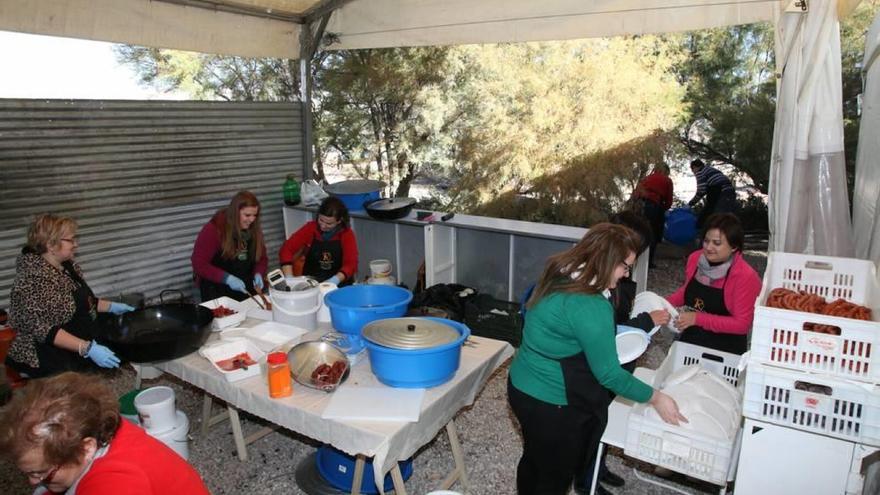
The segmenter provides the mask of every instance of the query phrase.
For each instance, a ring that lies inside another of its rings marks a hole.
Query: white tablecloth
[[[351,455],[362,454],[373,459],[374,478],[379,484],[397,461],[409,458],[422,446],[429,442],[455,415],[460,409],[471,404],[492,373],[513,354],[513,347],[504,341],[472,336],[462,350],[460,367],[453,379],[442,385],[426,390],[419,421],[415,423],[402,422],[355,421],[322,419],[321,415],[330,400],[330,395],[295,383],[292,396],[280,399],[270,399],[265,376],[256,376],[231,384],[204,358],[196,353],[175,360],[157,364],[157,367],[244,411],[260,417],[270,422],[328,444]],[[353,367],[346,384],[350,386],[384,387],[371,372],[368,358],[364,359]],[[316,340],[323,332],[318,331],[305,335],[302,340]]]

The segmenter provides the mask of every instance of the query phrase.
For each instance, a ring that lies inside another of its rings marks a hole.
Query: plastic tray
[[[266,352],[296,343],[307,331],[301,328],[274,322],[264,322],[244,331],[244,337],[251,340],[262,350]]]
[[[261,373],[261,367],[265,361],[265,353],[261,350],[252,342],[246,339],[238,339],[202,348],[199,353],[209,361],[217,371],[221,373],[228,382],[234,382],[262,374]],[[257,364],[250,366],[246,369],[239,369],[231,371],[227,371],[223,370],[217,366],[216,362],[233,357],[245,351]]]
[[[874,263],[867,260],[773,252],[769,257],[761,293],[757,301],[751,339],[751,357],[759,362],[801,371],[820,373],[872,383],[880,383],[880,322],[859,320],[769,307],[764,305],[770,292],[779,287],[821,295],[828,302],[841,298],[871,308],[875,319],[878,315],[878,287],[875,276],[876,270]],[[825,334],[803,329],[806,323],[834,326],[840,328],[840,335]]]
[[[722,439],[672,425],[644,414],[648,404],[636,404],[629,415],[625,447],[626,455],[718,485],[725,485],[734,471],[737,447],[740,441],[741,429],[733,440]],[[675,370],[697,363],[725,378],[729,382],[737,386],[739,379],[738,365],[741,356],[676,341],[671,347],[668,355],[656,372],[654,382],[659,385]]]
[[[245,308],[242,307],[241,303],[230,298],[224,296],[219,298],[204,302],[199,305],[212,310],[222,306],[230,309],[236,311],[236,313],[225,317],[215,317],[212,321],[212,329],[216,331],[240,324],[247,316]]]
[[[880,386],[842,380],[826,375],[809,374],[761,364],[750,361],[745,383],[744,415],[749,418],[868,445],[880,446]]]

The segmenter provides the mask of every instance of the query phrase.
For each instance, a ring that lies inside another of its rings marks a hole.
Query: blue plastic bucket
[[[370,202],[380,199],[380,190],[373,191],[375,192],[356,194],[332,194],[340,199],[349,211],[365,211],[364,205]]]
[[[364,325],[376,320],[403,316],[406,312],[409,304],[412,299],[412,293],[408,290],[400,287],[379,285],[356,285],[341,288],[330,292],[325,295],[324,303],[329,309],[333,328],[340,332],[359,335]]]
[[[364,204],[379,199],[381,190],[385,185],[383,181],[358,179],[356,180],[347,180],[327,185],[324,189],[327,193],[340,199],[345,205],[349,211],[365,211]]]
[[[670,242],[677,245],[688,245],[693,241],[697,234],[697,229],[696,225],[697,219],[693,212],[688,208],[676,208],[669,211],[666,216],[665,231],[664,238]]]
[[[324,479],[334,487],[347,493],[351,491],[355,468],[355,457],[327,445],[318,448],[316,458],[316,464],[319,472]],[[361,485],[360,492],[369,495],[379,493],[375,481],[371,460],[366,460]],[[413,472],[412,459],[398,462],[404,481],[410,478]],[[393,481],[389,473],[383,478],[383,488],[385,492],[393,491]]]
[[[462,343],[471,335],[467,325],[447,319],[428,317],[426,319],[449,325],[458,331],[460,335],[454,342],[426,349],[395,349],[378,345],[364,338],[368,353],[372,372],[383,383],[391,387],[404,388],[426,388],[440,385],[453,378],[459,366]]]

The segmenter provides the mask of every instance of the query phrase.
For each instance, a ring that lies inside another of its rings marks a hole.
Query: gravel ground
[[[179,408],[187,414],[191,424],[190,460],[202,476],[213,494],[302,494],[307,493],[297,486],[294,475],[298,463],[315,450],[317,442],[285,430],[277,431],[248,446],[249,460],[245,462],[238,461],[229,424],[225,422],[215,426],[204,436],[198,432],[202,394],[197,390],[166,375],[144,383],[148,385],[168,385],[175,389]],[[506,401],[507,364],[492,376],[472,407],[462,410],[455,419],[467,464],[473,495],[515,494],[515,466],[521,454],[521,438],[515,421]],[[415,456],[413,477],[406,483],[408,493],[420,495],[433,491],[453,466],[449,442],[444,430]],[[658,267],[649,272],[648,288],[659,294],[668,294],[683,281],[684,251],[662,244],[657,259]],[[651,466],[623,457],[622,451],[612,448],[608,460],[609,469],[627,479],[626,487],[610,490],[615,493],[638,494],[675,493],[639,480],[633,474],[634,468],[650,478]],[[32,492],[24,478],[9,461],[0,464],[0,491],[7,494],[27,494]],[[654,337],[654,343],[637,364],[649,368],[659,367],[672,341],[671,335],[662,331]],[[719,487],[675,475],[671,480],[663,480],[689,493],[717,493]],[[126,369],[108,375],[111,384],[120,395],[133,387],[134,371]],[[746,252],[748,261],[762,274],[766,264],[766,252]],[[263,421],[245,414],[242,421],[245,436],[265,426]],[[320,493],[335,493],[326,489]]]

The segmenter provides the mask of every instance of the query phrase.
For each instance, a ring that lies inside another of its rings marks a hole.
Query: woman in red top
[[[752,326],[755,302],[761,290],[762,282],[756,271],[746,262],[741,253],[743,242],[743,229],[737,217],[729,213],[711,215],[705,224],[703,238],[703,249],[692,253],[687,262],[685,283],[666,299],[675,306],[689,306],[689,310],[681,311],[675,324],[677,329],[683,332],[678,340],[735,354],[743,354],[747,349],[748,334]]]
[[[209,493],[196,470],[171,449],[137,426],[120,418],[117,398],[110,388],[97,376],[67,372],[51,378],[32,381],[6,408],[0,420],[0,454],[12,460],[27,477],[30,484],[37,487],[34,493],[74,493],[84,495],[96,495],[126,493],[135,495],[202,494]]]
[[[354,233],[349,226],[349,214],[345,205],[337,198],[332,196],[325,199],[319,206],[317,220],[308,222],[291,236],[283,245],[279,254],[282,271],[288,277],[293,276],[293,263],[300,256],[305,256],[303,275],[310,276],[321,282],[327,281],[339,285],[348,285],[353,282],[357,271],[358,255],[357,244]]]
[[[255,195],[247,191],[240,191],[232,199],[227,207],[217,211],[210,221],[202,228],[195,242],[191,259],[195,279],[200,289],[202,302],[225,296],[240,301],[247,299],[255,286],[262,289],[264,285],[263,278],[268,264],[264,239],[260,222],[260,204]]]

